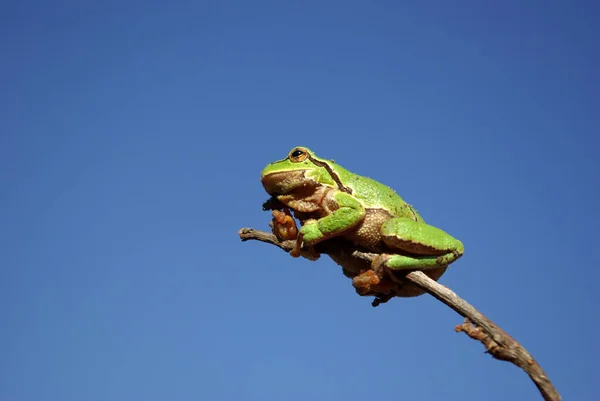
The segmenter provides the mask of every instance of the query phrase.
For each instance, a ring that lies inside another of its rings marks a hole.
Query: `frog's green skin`
[[[290,151],[286,158],[267,165],[262,172],[261,181],[266,191],[285,205],[294,210],[296,215],[304,223],[299,232],[299,240],[306,246],[311,246],[333,237],[341,237],[367,250],[388,255],[384,263],[390,270],[417,269],[437,269],[445,267],[462,256],[464,249],[462,243],[445,232],[425,223],[417,211],[390,188],[372,179],[354,174],[330,160],[319,158],[306,147],[296,147]]]

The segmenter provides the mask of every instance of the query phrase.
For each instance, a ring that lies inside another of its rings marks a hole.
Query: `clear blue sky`
[[[268,229],[269,213],[260,210],[266,195],[259,182],[260,170],[269,162],[284,157],[292,146],[304,145],[346,167],[391,185],[429,221],[463,240],[467,253],[441,280],[517,338],[537,358],[566,400],[590,400],[597,396],[600,349],[598,335],[600,116],[600,8],[597,2],[531,1],[286,2],[282,1],[35,1],[3,3],[0,14],[0,401],[252,400],[536,400],[540,395],[524,373],[512,365],[490,359],[481,345],[452,330],[462,318],[429,296],[394,301],[373,309],[368,298],[358,297],[338,266],[326,258],[316,262],[293,259],[274,247],[256,242],[240,243],[236,230],[245,226]]]

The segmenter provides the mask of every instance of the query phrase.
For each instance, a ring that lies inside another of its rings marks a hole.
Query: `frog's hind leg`
[[[384,262],[385,266],[393,270],[415,269],[419,270],[434,269],[447,266],[461,256],[451,252],[440,256],[408,256],[396,254],[384,255],[385,259]]]
[[[432,269],[446,266],[462,256],[464,248],[461,242],[440,229],[421,222],[416,222],[408,218],[393,218],[384,223],[381,230],[384,243],[393,250],[397,250],[400,254],[383,255],[385,265],[392,270],[413,269]]]

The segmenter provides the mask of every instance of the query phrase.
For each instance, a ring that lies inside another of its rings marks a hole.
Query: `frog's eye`
[[[295,163],[304,161],[308,156],[308,154],[305,150],[301,149],[296,149],[291,152],[289,157],[291,161]]]

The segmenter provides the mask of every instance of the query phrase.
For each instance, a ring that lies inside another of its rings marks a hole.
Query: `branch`
[[[561,397],[536,360],[520,344],[494,323],[478,311],[471,305],[448,288],[436,282],[420,271],[414,271],[407,274],[405,278],[446,305],[465,318],[465,322],[455,327],[456,332],[463,332],[473,339],[480,341],[494,358],[512,363],[525,371],[537,387],[545,401],[560,401]],[[295,241],[279,241],[275,235],[249,228],[242,228],[238,233],[242,241],[256,240],[274,245],[285,251],[289,251],[294,247]],[[356,251],[351,255],[371,262],[378,255]]]

